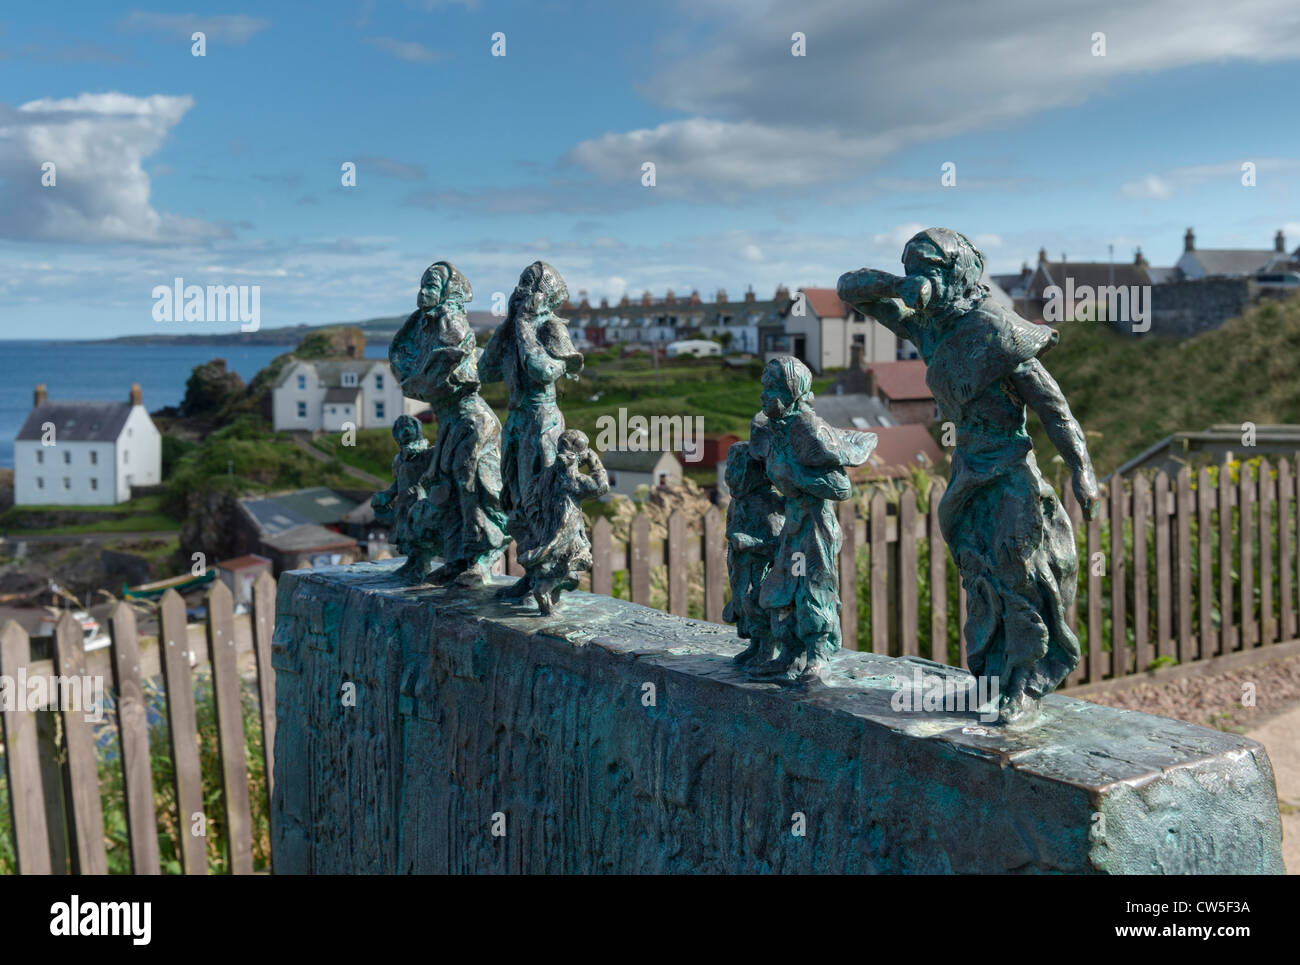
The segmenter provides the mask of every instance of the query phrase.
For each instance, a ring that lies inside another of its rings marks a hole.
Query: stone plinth
[[[386,579],[401,560],[285,573],[280,580],[273,659],[278,693],[273,830],[277,873],[490,872],[1281,873],[1280,823],[1272,770],[1263,746],[1252,740],[1163,718],[1051,696],[1036,727],[1008,734],[979,721],[974,713],[896,711],[898,686],[911,687],[917,670],[959,681],[970,675],[924,661],[845,652],[835,659],[829,685],[793,691],[745,680],[728,659],[743,646],[731,628],[682,619],[623,601],[572,592],[554,618],[492,600],[491,592],[397,587]]]

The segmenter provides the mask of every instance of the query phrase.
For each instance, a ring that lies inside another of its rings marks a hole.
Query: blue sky
[[[411,310],[420,273],[432,260],[451,259],[470,277],[481,310],[536,257],[556,265],[576,295],[679,292],[833,284],[840,272],[867,264],[896,268],[903,240],[918,228],[941,223],[976,238],[995,271],[1013,271],[1045,246],[1053,258],[1130,260],[1137,245],[1154,265],[1173,264],[1191,225],[1201,247],[1269,247],[1279,227],[1300,247],[1300,133],[1291,104],[1300,76],[1300,8],[1291,0],[1221,4],[1164,0],[1041,4],[1041,0],[892,2],[533,3],[326,0],[298,3],[117,6],[89,2],[7,5],[0,14],[0,337],[80,338],[163,331],[234,331],[235,323],[156,323],[151,291],[178,276],[195,285],[260,284],[263,327],[402,314]],[[357,165],[357,186],[341,185],[341,164]],[[206,56],[191,55],[193,31],[206,34]],[[43,162],[55,162],[56,185],[41,186]],[[1241,185],[1241,164],[1256,165],[1256,186]],[[940,185],[943,163],[956,165],[956,186]],[[804,33],[806,56],[791,56],[794,32]],[[656,164],[656,185],[641,184],[645,161]],[[492,56],[493,33],[505,34],[505,57]],[[1094,56],[1096,33],[1105,33],[1105,56]]]

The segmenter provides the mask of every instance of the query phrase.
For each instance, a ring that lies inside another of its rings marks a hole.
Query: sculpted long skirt
[[[1052,691],[1079,662],[1081,646],[1065,620],[1076,594],[1078,563],[1072,527],[1053,489],[1040,477],[1033,454],[978,469],[972,467],[959,450],[954,453],[950,486],[940,502],[940,526],[956,561],[967,596],[966,638],[968,665],[974,675],[1001,678],[1003,698],[1027,694],[1036,698]]]

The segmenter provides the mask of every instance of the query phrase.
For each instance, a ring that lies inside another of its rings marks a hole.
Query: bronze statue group
[[[927,382],[957,433],[949,482],[940,504],[940,523],[967,592],[967,654],[971,673],[996,679],[998,719],[1008,723],[1033,719],[1040,698],[1057,686],[1080,660],[1079,642],[1064,619],[1074,597],[1078,563],[1071,524],[1055,494],[1038,472],[1026,424],[1026,406],[1034,410],[1073,474],[1074,492],[1088,520],[1098,511],[1098,490],[1081,429],[1041,359],[1058,335],[998,305],[981,282],[984,258],[964,235],[940,227],[916,234],[903,249],[904,277],[866,268],[839,278],[839,298],[916,345],[927,366]],[[583,432],[566,430],[554,388],[560,377],[578,378],[584,363],[556,312],[567,299],[565,283],[553,267],[537,261],[525,269],[510,299],[507,315],[480,354],[463,305],[473,296],[469,284],[451,264],[439,261],[425,272],[414,311],[393,340],[389,359],[406,397],[430,403],[439,427],[431,447],[414,417],[401,415],[392,428],[400,449],[393,462],[394,484],[372,499],[377,519],[390,525],[392,541],[407,558],[396,576],[409,583],[482,585],[512,538],[525,576],[497,591],[506,598],[532,598],[546,615],[593,564],[580,504],[608,492],[607,475]],[[726,522],[731,597],[723,616],[749,644],[735,659],[754,680],[788,683],[826,681],[831,656],[841,647],[838,555],[843,540],[834,505],[852,494],[848,470],[866,462],[878,441],[873,433],[830,427],[813,409],[812,374],[800,360],[784,355],[766,363],[750,439],[729,448],[724,476],[731,495]],[[504,429],[478,393],[482,382],[504,381],[510,400]]]

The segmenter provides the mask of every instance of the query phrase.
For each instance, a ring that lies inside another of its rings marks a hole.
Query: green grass
[[[1295,390],[1295,360],[1300,357],[1300,297],[1281,302],[1265,301],[1213,331],[1185,339],[1118,335],[1102,322],[1068,322],[1060,324],[1061,342],[1044,356],[1044,364],[1060,384],[1076,418],[1087,432],[1089,449],[1099,476],[1112,470],[1167,435],[1182,430],[1202,430],[1215,423],[1300,423],[1300,393]],[[1030,424],[1040,455],[1055,453],[1035,419]]]
[[[181,523],[162,512],[163,496],[159,494],[150,494],[118,504],[102,506],[30,506],[12,507],[0,516],[0,530],[13,534],[23,533],[57,535],[178,530]],[[84,515],[91,515],[103,517],[90,522],[81,522],[57,525],[59,519],[71,519]],[[50,519],[38,520],[42,517],[54,516],[56,525],[42,525]]]
[[[339,433],[324,435],[311,442],[315,448],[345,464],[385,479],[391,476],[393,459],[397,452],[397,446],[389,428],[359,430],[355,432],[354,445],[348,446],[343,445],[343,435]],[[434,434],[426,428],[426,436]]]

